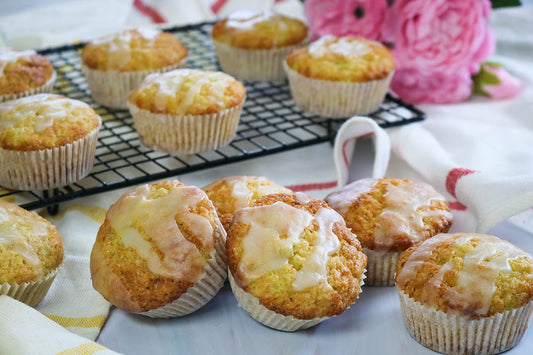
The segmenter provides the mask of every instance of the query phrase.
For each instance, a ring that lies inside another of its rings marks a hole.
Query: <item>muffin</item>
[[[56,228],[50,223],[36,213],[28,211],[12,203],[0,199],[0,295],[7,295],[31,306],[36,306],[43,298],[48,291],[62,264],[64,252],[62,240]]]
[[[308,37],[308,30],[306,24],[299,20],[269,11],[255,11],[243,10],[231,14],[225,18],[215,23],[212,28],[211,35],[222,70],[242,80],[255,81],[279,81],[284,80],[286,76],[281,63],[290,51],[305,44]]]
[[[7,188],[21,190],[44,190],[67,185],[80,179],[87,175],[93,166],[98,133],[101,125],[101,119],[90,106],[80,101],[53,94],[39,94],[5,102],[0,105],[0,175],[0,185]]]
[[[291,190],[275,183],[264,177],[252,176],[233,176],[218,180],[202,188],[216,208],[219,217],[225,229],[228,230],[233,214],[238,210],[245,207],[249,207],[251,203],[263,196],[271,194],[276,194],[280,193],[291,194]]]
[[[443,353],[466,354],[491,354],[503,352],[515,346],[519,341],[527,328],[533,308],[533,257],[529,254],[506,241],[490,235],[470,233],[459,234],[439,234],[412,247],[402,254],[397,267],[396,286],[399,294],[404,322],[411,336],[421,344],[433,350]]]
[[[183,184],[175,180],[140,186],[122,195],[108,210],[105,221],[99,230],[91,253],[90,266],[93,286],[104,298],[117,307],[125,311],[157,318],[164,318],[181,316],[191,313],[203,306],[216,294],[223,284],[227,275],[224,245],[226,234],[217,216],[215,208],[201,189]]]
[[[40,93],[51,92],[56,78],[56,74],[49,60],[45,57],[32,50],[19,51],[4,47],[0,47],[0,103],[2,102]]]
[[[358,238],[368,259],[366,285],[389,286],[394,285],[394,278],[397,262],[402,252],[418,242],[424,240],[442,232],[447,232],[451,225],[453,218],[448,205],[443,196],[438,193],[428,184],[397,179],[373,179],[369,178],[356,181],[335,192],[328,195],[325,199],[327,203],[344,217],[347,225]]]
[[[86,44],[81,53],[82,69],[86,77],[89,88],[95,101],[107,107],[118,109],[125,109],[127,96],[149,73],[164,72],[185,66],[188,52],[184,45],[174,35],[151,28],[127,29],[119,33],[103,37],[92,41]]]
[[[128,106],[134,121],[134,126],[138,133],[141,141],[152,150],[184,155],[208,151],[227,145],[232,140],[236,133],[246,93],[244,86],[229,75],[219,72],[188,69],[180,69],[165,73],[149,75],[128,97]]]
[[[367,257],[362,253],[359,242],[346,226],[342,217],[321,200],[312,199],[301,193],[294,194],[274,194],[265,196],[254,202],[252,206],[238,210],[233,217],[226,245],[230,285],[240,306],[259,322],[271,328],[286,331],[293,331],[313,326],[329,318],[340,314],[356,301],[361,289]]]
[[[305,47],[293,50],[283,63],[288,76],[291,92],[294,102],[300,109],[329,118],[343,118],[359,114],[366,114],[377,110],[383,101],[389,86],[395,67],[393,56],[387,48],[378,42],[361,38],[348,36],[339,38],[331,35],[326,35]]]

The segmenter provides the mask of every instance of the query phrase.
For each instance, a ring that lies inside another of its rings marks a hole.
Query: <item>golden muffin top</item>
[[[90,106],[80,101],[53,94],[40,94],[0,103],[0,148],[11,150],[29,151],[54,148],[66,145],[83,138],[100,127],[100,118]]]
[[[474,233],[459,233],[457,234],[440,234],[410,248],[402,254],[397,264],[396,285],[398,289],[423,305],[448,313],[454,313],[467,316],[472,319],[490,316],[525,305],[533,299],[533,256],[506,241],[494,236]]]
[[[452,224],[453,216],[450,212],[448,204],[442,195],[437,192],[428,184],[397,179],[373,179],[369,178],[356,181],[335,192],[328,195],[324,200],[344,217],[347,225],[356,235],[363,247],[381,251],[402,251],[419,242],[442,232],[447,232]]]
[[[128,98],[129,103],[134,105],[141,109],[156,113],[183,115],[187,114],[198,115],[216,113],[237,106],[245,100],[246,90],[242,84],[229,75],[221,72],[196,70],[197,69],[179,69],[163,73],[158,73],[147,76],[141,84],[131,92]]]
[[[326,35],[304,47],[293,50],[286,58],[286,63],[289,68],[306,77],[325,80],[351,82],[362,82],[385,79],[395,68],[394,58],[389,50],[379,42],[357,37],[336,37],[332,35]]]
[[[62,241],[57,229],[49,222],[34,212],[26,210],[12,203],[0,199],[0,284],[7,283],[11,284],[15,283],[19,284],[27,282],[40,280],[61,265],[64,252]]]
[[[341,216],[332,209],[323,201],[310,198],[300,192],[295,194],[273,194],[264,196],[248,207],[238,210],[234,216],[229,231],[226,245],[229,269],[237,285],[257,298],[262,305],[271,310],[284,315],[291,315],[299,319],[310,319],[320,317],[330,317],[341,313],[355,301],[360,291],[360,286],[367,260],[356,238],[346,226]]]
[[[184,45],[176,37],[169,33],[164,32],[151,28],[138,28],[125,30],[119,33],[106,36],[92,41],[86,44],[81,53],[82,62],[86,66],[91,69],[103,71],[117,71],[121,72],[154,70],[177,64],[186,58],[188,52]]]
[[[281,193],[291,194],[292,191],[264,177],[254,176],[231,176],[216,181],[202,188],[213,203],[222,222],[227,230],[233,214],[239,209],[250,206],[256,200],[265,195]]]
[[[0,47],[0,95],[20,93],[43,86],[51,79],[54,73],[52,65],[48,59],[32,50],[19,51],[4,47]]]
[[[215,23],[212,29],[211,36],[214,40],[221,42],[234,47],[245,49],[267,49],[284,47],[301,43],[306,40],[308,33],[307,25],[299,20],[269,11],[258,12],[260,11],[241,10],[231,14],[225,18]]]
[[[215,240],[217,236],[225,240],[225,232],[217,216],[215,208],[201,189],[183,184],[176,180],[140,186],[122,195],[108,210],[105,221],[99,230],[91,255],[90,267],[94,288],[110,302],[119,308],[127,311],[140,312],[160,307],[180,297],[190,287],[204,276],[208,260],[215,257]]]

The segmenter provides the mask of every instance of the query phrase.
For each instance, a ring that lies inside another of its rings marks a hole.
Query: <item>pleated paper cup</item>
[[[176,300],[161,307],[147,311],[137,313],[153,318],[168,318],[184,316],[197,310],[209,302],[218,292],[225,282],[227,275],[227,267],[225,247],[225,232],[219,232],[216,237],[215,244],[215,250],[212,251],[205,270],[204,276],[198,281]]]
[[[120,72],[111,70],[109,71],[103,71],[91,69],[82,64],[82,70],[85,75],[93,99],[98,103],[104,106],[115,109],[127,109],[127,97],[130,92],[143,81],[146,76],[153,73],[161,73],[170,71],[176,69],[185,67],[186,63],[186,58],[177,64],[158,69],[143,71]]]
[[[307,41],[304,41],[299,44],[279,48],[265,49],[247,49],[237,48],[215,40],[213,40],[216,53],[223,71],[239,79],[249,81],[281,81],[285,80],[286,76],[283,66],[283,62],[288,54],[293,50],[304,45]]]
[[[5,283],[0,285],[0,295],[6,295],[11,297],[32,307],[35,307],[45,296],[59,271],[61,267],[60,265],[59,267],[52,271],[41,280],[27,282],[19,284],[15,283],[13,284]]]
[[[68,185],[88,175],[94,164],[94,159],[100,123],[98,127],[84,137],[72,143],[55,148],[32,151],[24,151],[8,150],[0,148],[0,186],[11,189],[20,190],[45,190]]]
[[[367,273],[366,284],[370,286],[393,286],[395,283],[395,279],[396,265],[402,252],[393,252],[377,251],[366,248],[363,248],[363,252],[367,257]]]
[[[142,143],[151,149],[176,155],[186,155],[209,151],[222,147],[230,143],[236,133],[244,101],[233,108],[226,109],[217,113],[200,115],[186,115],[158,114],[139,108],[128,101],[128,107],[133,118],[135,128]]]
[[[365,82],[347,82],[333,81],[310,78],[302,75],[288,67],[285,60],[283,64],[289,80],[290,89],[295,105],[303,111],[309,112],[327,118],[344,118],[356,115],[363,115],[376,111],[382,103],[389,87],[393,75],[393,71],[384,79]]]
[[[0,103],[11,100],[13,100],[24,97],[44,93],[50,93],[53,91],[53,87],[55,83],[57,76],[55,70],[52,75],[48,81],[43,85],[39,87],[19,93],[0,95]]]
[[[503,352],[512,348],[519,342],[527,328],[530,316],[533,310],[533,301],[519,308],[514,309],[488,317],[472,320],[465,316],[445,313],[426,306],[414,300],[402,291],[398,289],[404,322],[411,336],[422,345],[435,351],[448,354],[495,354]]]
[[[291,332],[296,330],[310,328],[331,317],[324,317],[308,319],[299,319],[292,316],[286,316],[272,311],[260,304],[257,298],[244,290],[236,284],[230,272],[228,276],[231,288],[239,306],[245,310],[252,318],[268,327],[279,330]]]

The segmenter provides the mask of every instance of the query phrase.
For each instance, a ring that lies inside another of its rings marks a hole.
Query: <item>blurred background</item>
[[[217,16],[222,16],[240,8],[253,9],[264,9],[273,8],[280,12],[289,14],[294,17],[303,18],[302,3],[298,0],[136,0],[0,0],[0,45],[6,45],[18,49],[40,48],[81,41],[118,31],[120,29],[147,25],[168,26],[200,22],[214,19]]]

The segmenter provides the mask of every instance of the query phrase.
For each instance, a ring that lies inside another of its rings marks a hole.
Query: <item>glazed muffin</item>
[[[293,50],[284,61],[284,65],[289,81],[291,93],[295,103],[300,109],[329,118],[343,118],[359,114],[366,114],[377,110],[381,104],[388,89],[395,67],[393,56],[387,48],[380,43],[371,40],[355,37],[337,37],[330,35],[326,35],[305,47]]]
[[[128,107],[133,117],[134,123],[140,139],[145,145],[154,150],[175,154],[190,154],[208,151],[227,145],[233,138],[237,130],[240,116],[245,99],[246,91],[243,85],[227,74],[219,72],[188,69],[180,69],[165,73],[149,75],[128,97]]]
[[[90,106],[80,101],[53,94],[40,94],[0,103],[0,174],[0,185],[7,188],[21,190],[43,190],[67,185],[82,178],[88,174],[93,166],[98,133],[101,125],[101,119]]]
[[[0,47],[0,103],[9,100],[40,93],[51,92],[56,78],[56,74],[49,60],[45,57],[32,50],[19,51],[4,47]]]
[[[226,243],[230,284],[239,305],[260,323],[279,330],[290,331],[311,327],[329,318],[340,314],[356,301],[361,289],[367,257],[362,253],[359,242],[346,226],[342,217],[321,200],[312,199],[301,193],[294,194],[275,194],[264,196],[248,207],[238,210],[234,215]]]
[[[299,20],[269,11],[264,12],[244,10],[233,13],[214,24],[211,35],[222,70],[242,80],[255,81],[277,81],[284,80],[286,76],[282,64],[283,60],[290,51],[305,44],[308,37],[308,30],[306,24]]]
[[[223,284],[227,275],[224,245],[226,234],[217,216],[215,208],[201,189],[183,184],[175,180],[140,186],[122,195],[108,210],[105,221],[99,230],[91,254],[90,265],[93,287],[112,304],[125,311],[142,314],[150,317],[163,318],[182,316],[191,313],[203,306],[216,294]]]
[[[529,254],[506,241],[490,235],[470,233],[440,234],[408,249],[401,257],[397,267],[396,286],[399,294],[404,322],[412,337],[426,347],[442,353],[471,354],[491,354],[503,352],[515,346],[519,341],[527,328],[533,308],[533,257]]]
[[[214,205],[221,221],[226,230],[228,230],[232,217],[236,211],[244,207],[248,207],[255,201],[261,197],[266,195],[283,193],[288,194],[292,194],[291,190],[275,183],[264,177],[252,176],[233,176],[218,180],[202,188]]]
[[[92,95],[95,101],[105,106],[112,108],[125,109],[127,96],[148,74],[168,71],[185,66],[188,52],[184,45],[174,35],[151,28],[127,29],[119,33],[103,37],[89,42],[81,51],[82,69],[85,75]]]
[[[36,306],[44,297],[60,269],[63,259],[64,251],[61,238],[56,228],[46,220],[34,212],[28,211],[12,203],[0,199],[0,261],[0,295],[7,295],[31,306]]]
[[[358,238],[368,259],[366,285],[389,286],[394,285],[394,279],[396,264],[402,252],[417,243],[442,232],[447,232],[451,225],[453,218],[448,205],[443,196],[438,193],[428,184],[397,179],[372,179],[368,178],[356,181],[335,192],[328,195],[324,200],[344,217],[347,225]]]

